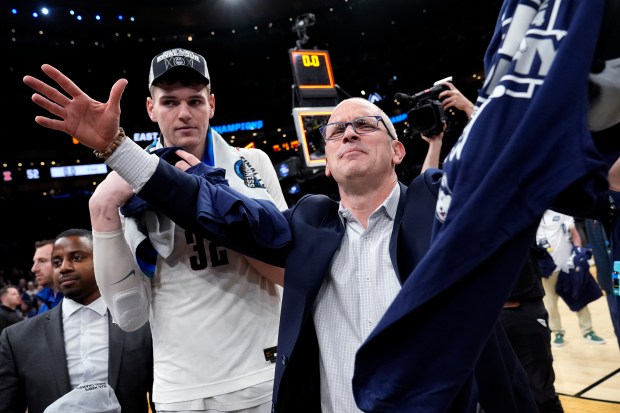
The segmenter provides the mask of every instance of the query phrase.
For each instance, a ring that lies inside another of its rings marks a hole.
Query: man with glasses
[[[369,116],[360,117],[349,122],[335,122],[329,123],[321,127],[320,130],[325,142],[334,141],[341,139],[345,132],[348,126],[352,126],[355,132],[362,134],[366,134],[374,132],[379,129],[379,123],[382,123],[386,129],[387,134],[393,139],[397,140],[392,134],[384,120],[380,115],[375,115]]]

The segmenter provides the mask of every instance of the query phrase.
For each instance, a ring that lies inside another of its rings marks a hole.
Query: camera
[[[442,83],[453,81],[451,76],[434,83],[433,87],[424,90],[413,95],[409,95],[402,93],[396,93],[395,98],[398,102],[409,104],[411,108],[407,111],[407,117],[411,130],[412,134],[420,133],[426,136],[433,136],[437,135],[443,131],[446,118],[442,103],[438,95],[445,90],[450,89]]]

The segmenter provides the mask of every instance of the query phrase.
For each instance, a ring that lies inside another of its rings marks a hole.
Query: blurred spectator
[[[0,288],[0,333],[4,328],[23,320],[23,318],[17,310],[21,303],[21,297],[19,293],[18,287],[11,285]]]
[[[33,303],[33,298],[27,291],[27,283],[26,278],[20,276],[18,283],[18,288],[21,299],[21,304],[18,310],[24,318],[27,318],[27,314],[34,308]]]
[[[37,315],[37,309],[35,306],[33,301],[29,300],[24,300],[23,297],[21,303],[20,307],[20,311],[23,318],[26,319],[31,318]]]
[[[51,254],[54,240],[44,240],[35,242],[35,253],[33,259],[33,265],[31,271],[35,274],[38,285],[43,288],[36,296],[39,303],[38,308],[38,315],[54,307],[59,304],[62,298],[62,294],[58,291],[58,287],[54,283],[52,275],[53,271],[51,260]]]
[[[38,310],[38,302],[36,296],[39,291],[37,289],[35,285],[34,281],[28,281],[27,283],[26,292],[30,298],[31,303],[33,308],[37,310]]]
[[[544,302],[549,314],[549,326],[553,334],[553,346],[560,347],[565,346],[565,332],[562,327],[560,315],[557,305],[559,296],[556,290],[559,275],[564,268],[571,257],[573,246],[578,247],[582,246],[581,238],[575,226],[573,217],[556,212],[548,209],[544,214],[537,231],[536,240],[537,244],[548,251],[556,265],[555,269],[549,277],[542,280],[545,293]],[[593,332],[591,313],[586,305],[576,312],[582,336],[587,342],[595,344],[604,344],[605,340]]]
[[[27,283],[25,278],[24,277],[20,277],[18,283],[18,287],[20,294],[26,291]]]

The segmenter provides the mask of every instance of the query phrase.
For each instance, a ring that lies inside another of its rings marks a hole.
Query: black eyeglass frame
[[[333,137],[331,138],[327,138],[325,133],[328,126],[333,125],[344,125],[343,134],[344,136],[344,132],[348,127],[350,125],[356,133],[362,135],[374,132],[381,129],[378,126],[379,122],[383,123],[386,132],[391,139],[396,140],[396,139],[392,134],[382,116],[378,115],[369,115],[356,118],[349,122],[336,122],[328,123],[320,127],[319,130],[324,141],[325,142],[338,140],[342,138],[342,136],[337,138]],[[359,120],[366,118],[374,118],[377,122],[375,126],[376,129],[371,131],[365,132],[361,132],[356,129],[354,123]]]

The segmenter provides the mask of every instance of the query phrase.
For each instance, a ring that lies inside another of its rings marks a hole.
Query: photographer
[[[448,128],[445,112],[451,108],[460,110],[470,119],[474,109],[473,103],[469,100],[451,83],[452,76],[438,81],[431,87],[413,95],[409,95],[402,93],[397,93],[394,98],[402,103],[412,106],[407,113],[408,121],[411,127],[410,131],[412,135],[418,134],[430,145],[421,169],[421,174],[430,167],[439,167],[438,161],[441,155],[444,134]]]
[[[469,120],[474,110],[474,104],[469,100],[450,82],[441,82],[439,86],[445,89],[437,95],[444,112],[451,108],[455,108],[464,112]],[[444,134],[447,128],[447,124],[444,119],[442,131],[434,135],[427,136],[422,132],[420,137],[430,145],[422,167],[421,174],[430,167],[440,168],[436,160],[440,159],[440,154],[442,146]]]

